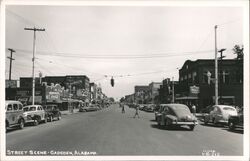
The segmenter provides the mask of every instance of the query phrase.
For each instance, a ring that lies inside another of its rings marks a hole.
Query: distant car
[[[45,111],[47,116],[47,120],[51,122],[54,120],[60,120],[61,118],[61,113],[57,105],[45,105],[44,108]]]
[[[145,105],[143,104],[139,104],[139,110],[143,111],[145,107]]]
[[[239,128],[243,129],[244,127],[244,119],[243,108],[238,114],[237,116],[230,116],[228,120],[228,126],[230,130],[235,130],[235,128]]]
[[[163,104],[161,110],[162,108],[161,114],[157,116],[157,121],[158,125],[162,125],[168,127],[173,126],[177,126],[188,125],[190,128],[190,130],[194,130],[194,128],[198,123],[197,118],[192,114],[187,106],[183,104],[165,104],[164,106]]]
[[[205,115],[204,120],[204,124],[208,124],[210,122],[214,124],[222,124],[227,125],[228,123],[229,116],[237,116],[237,112],[235,108],[233,106],[223,105],[215,105],[211,107],[209,114]]]
[[[23,114],[25,119],[25,123],[33,123],[33,125],[37,126],[38,124],[42,122],[46,123],[47,121],[47,116],[45,111],[41,105],[31,105],[23,107],[24,112]]]
[[[86,112],[95,111],[100,110],[98,109],[100,108],[95,105],[89,105],[91,106],[87,106],[81,107],[79,108],[79,112]]]
[[[5,114],[6,120],[5,118],[6,126],[6,131],[7,129],[7,128],[12,127],[19,127],[17,128],[22,129],[24,128],[25,120],[23,116],[23,106],[21,102],[17,101],[8,100],[6,101],[5,102]]]
[[[153,104],[148,104],[144,107],[144,111],[149,112],[154,112],[155,108],[155,105]]]

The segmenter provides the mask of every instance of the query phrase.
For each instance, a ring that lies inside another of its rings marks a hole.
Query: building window
[[[191,83],[192,83],[192,76],[190,72],[188,75],[188,82]]]
[[[222,75],[223,79],[223,83],[228,84],[229,84],[230,80],[229,79],[229,72],[227,71],[223,71]]]
[[[184,80],[187,80],[187,75],[185,75],[184,78]]]
[[[192,76],[192,80],[194,83],[198,83],[197,77],[197,73],[195,72],[193,72]]]
[[[180,80],[183,81],[183,77],[180,77]]]
[[[212,73],[212,72],[208,70],[203,72],[203,77],[202,82],[204,83],[208,83],[208,75],[207,77],[208,72],[211,74],[210,79],[211,77],[210,82],[211,83],[213,82],[211,81],[213,77],[214,79],[214,73]]]

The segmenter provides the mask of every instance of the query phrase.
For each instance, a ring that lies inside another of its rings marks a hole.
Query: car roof
[[[5,103],[7,104],[11,103],[15,103],[22,104],[20,101],[12,100],[6,100]]]
[[[189,109],[186,105],[182,104],[172,103],[174,104],[163,104],[163,107],[168,107],[174,111],[178,110],[179,109],[185,109],[183,108],[188,109]]]
[[[221,109],[225,107],[227,107],[235,109],[235,107],[227,105],[213,105]]]
[[[23,108],[35,107],[42,106],[40,105],[28,105]]]

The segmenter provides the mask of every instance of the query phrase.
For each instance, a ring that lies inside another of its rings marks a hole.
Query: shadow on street
[[[227,129],[229,128],[223,128],[225,129],[221,129],[223,130],[234,133],[243,134],[244,134],[244,130],[243,129],[239,129],[237,128],[233,130]]]
[[[151,124],[151,127],[154,128],[162,130],[175,131],[192,131],[188,128],[190,127],[182,126],[172,126],[167,128],[166,126],[160,126],[157,124]]]

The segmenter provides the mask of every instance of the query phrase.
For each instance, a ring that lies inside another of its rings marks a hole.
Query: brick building
[[[197,104],[198,110],[207,106],[207,105],[214,104],[215,87],[213,79],[215,76],[215,63],[213,59],[200,59],[193,61],[187,60],[179,71],[179,84],[176,92],[180,96],[176,98],[176,102],[184,103],[190,106],[193,104]],[[218,82],[219,104],[227,104],[241,106],[243,105],[243,61],[234,59],[227,59],[223,60],[218,60]],[[209,85],[209,80],[208,73],[211,73],[211,80]]]

